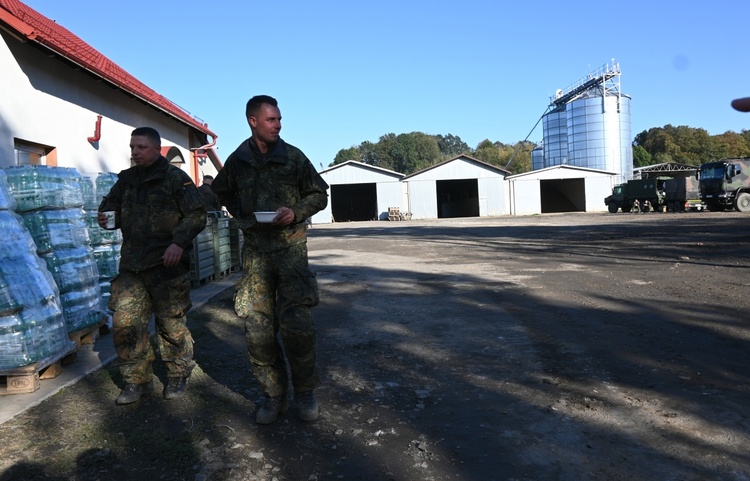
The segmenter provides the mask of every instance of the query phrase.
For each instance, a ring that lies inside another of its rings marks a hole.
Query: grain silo
[[[544,168],[544,145],[542,140],[532,151],[531,154],[531,166],[532,170],[539,170]]]
[[[543,145],[544,153],[542,169],[559,165],[569,165],[612,172],[616,173],[618,184],[632,178],[633,163],[630,106],[630,97],[620,92],[620,66],[613,60],[580,80],[564,90],[557,90],[551,101],[548,111],[543,117]]]

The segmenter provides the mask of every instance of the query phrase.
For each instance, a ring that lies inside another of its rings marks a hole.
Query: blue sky
[[[354,2],[339,0],[246,2],[234,0],[161,0],[117,2],[94,0],[25,0],[26,4],[68,29],[150,87],[204,121],[218,136],[218,153],[222,161],[250,134],[244,115],[244,105],[252,95],[267,94],[278,98],[283,118],[282,138],[302,149],[317,168],[329,166],[338,151],[366,141],[376,142],[382,134],[419,131],[431,134],[455,134],[473,148],[484,139],[512,143],[525,139],[546,109],[551,96],[613,59],[620,64],[622,93],[631,96],[633,134],[668,124],[704,128],[712,135],[750,128],[750,115],[733,111],[730,100],[750,95],[750,63],[747,58],[750,5],[746,0],[703,2],[633,0],[629,2],[559,1],[492,2],[487,0]],[[541,141],[541,124],[528,139]]]

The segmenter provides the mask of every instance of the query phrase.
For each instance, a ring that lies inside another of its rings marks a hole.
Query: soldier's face
[[[253,135],[261,142],[268,144],[274,143],[279,139],[279,135],[281,128],[281,116],[279,108],[268,104],[262,104],[260,109],[257,115],[249,117],[248,120],[253,131]]]
[[[159,146],[154,145],[148,137],[144,136],[131,136],[130,146],[131,154],[131,160],[138,166],[147,167],[154,163],[160,156],[160,150]]]

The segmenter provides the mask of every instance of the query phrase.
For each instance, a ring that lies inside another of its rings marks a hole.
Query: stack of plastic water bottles
[[[16,211],[20,214],[36,245],[38,254],[45,262],[57,285],[68,332],[72,333],[103,322],[107,315],[101,309],[101,291],[99,285],[99,274],[83,212],[83,194],[80,175],[75,168],[35,165],[5,168],[8,184],[17,203]]]
[[[75,349],[75,343],[69,340],[57,286],[45,263],[37,254],[37,248],[21,217],[14,212],[16,201],[9,188],[5,171],[0,170],[0,262],[0,370],[11,369],[65,354]]]
[[[110,288],[111,280],[118,274],[122,239],[121,230],[106,230],[99,227],[97,219],[98,207],[102,200],[109,192],[117,179],[117,174],[105,172],[94,174],[82,174],[83,197],[85,217],[91,243],[97,263],[99,274],[99,282],[101,293],[101,309],[108,312],[107,304],[110,296]]]

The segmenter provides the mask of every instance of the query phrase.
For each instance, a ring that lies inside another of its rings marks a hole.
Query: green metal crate
[[[206,228],[193,239],[193,248],[190,257],[190,277],[194,288],[201,284],[214,278],[215,274],[214,237],[214,219],[208,216],[207,221]]]

